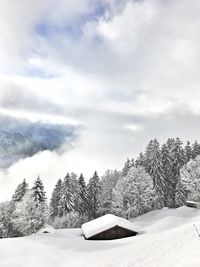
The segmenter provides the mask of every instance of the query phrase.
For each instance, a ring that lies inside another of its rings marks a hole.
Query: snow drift
[[[176,209],[166,209],[150,212],[134,220],[133,225],[139,230],[144,232],[144,234],[133,237],[109,241],[95,241],[91,242],[84,239],[81,229],[76,229],[56,230],[55,232],[47,234],[36,234],[29,237],[10,239],[4,239],[0,240],[0,267],[47,267],[80,267],[148,267],[200,267],[200,261],[199,253],[200,249],[200,240],[193,224],[200,230],[200,210],[184,207]]]

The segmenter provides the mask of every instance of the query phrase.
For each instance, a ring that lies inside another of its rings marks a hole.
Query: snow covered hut
[[[188,207],[195,208],[199,208],[200,206],[200,202],[190,201],[186,201],[186,206]]]
[[[111,214],[108,214],[103,216],[83,224],[82,226],[82,230],[85,238],[89,240],[109,240],[123,238],[137,235],[138,233],[134,228],[132,223],[129,221],[125,219]]]

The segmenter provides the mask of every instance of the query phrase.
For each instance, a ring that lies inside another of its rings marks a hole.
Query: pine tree
[[[167,207],[172,207],[174,206],[173,197],[173,180],[172,163],[172,159],[169,147],[168,148],[167,144],[163,144],[161,148],[162,165],[164,177],[165,185],[165,203]]]
[[[28,184],[24,178],[23,182],[18,185],[12,197],[12,199],[14,202],[18,202],[21,201],[23,197],[26,193],[28,189]]]
[[[72,189],[73,187],[72,191],[73,189],[74,201],[75,205],[74,206],[74,211],[79,212],[80,210],[81,201],[80,192],[81,190],[79,182],[77,178],[77,175],[75,173],[71,173],[70,176],[72,183]]]
[[[175,203],[176,207],[184,206],[186,203],[187,197],[187,193],[186,189],[181,181],[180,177],[179,177],[176,187],[175,199]]]
[[[138,155],[140,156],[136,159],[135,163],[135,167],[136,167],[140,166],[145,167],[145,159],[143,153],[142,152]]]
[[[154,187],[158,197],[158,208],[160,208],[164,206],[165,202],[165,187],[164,172],[162,166],[162,160],[159,142],[155,139],[150,141],[145,153],[145,168],[146,170],[152,178],[153,180]]]
[[[186,161],[189,162],[192,157],[192,149],[190,145],[190,143],[188,140],[187,143],[185,147],[185,151]]]
[[[98,214],[99,202],[99,197],[101,188],[100,185],[100,180],[98,175],[96,171],[95,172],[92,178],[90,178],[87,188],[88,201],[89,205],[89,210],[90,218],[96,218]]]
[[[180,176],[180,170],[182,166],[186,163],[186,159],[185,155],[184,150],[182,147],[182,143],[180,139],[178,138],[176,138],[176,140],[172,148],[171,153],[173,161],[172,162],[172,166],[173,184],[173,199],[174,207],[176,206],[175,201],[175,197],[177,184],[179,180]]]
[[[78,206],[79,213],[83,215],[88,213],[88,201],[87,190],[85,180],[83,174],[81,174],[78,180],[78,181],[80,188],[80,199],[79,208]]]
[[[134,167],[135,165],[135,161],[133,157],[131,160],[131,167]]]
[[[41,203],[46,202],[46,192],[44,190],[44,186],[42,181],[39,175],[38,175],[37,179],[35,181],[33,186],[31,190],[32,191],[32,195],[36,203]]]
[[[59,216],[61,207],[60,208],[62,193],[62,181],[63,180],[59,179],[55,186],[54,190],[53,191],[50,203],[50,217],[53,218],[57,216]]]
[[[198,140],[196,140],[192,147],[192,159],[195,159],[199,154],[200,156],[200,144],[196,141]]]
[[[128,158],[124,165],[123,169],[122,170],[122,175],[125,177],[126,176],[128,172],[131,167],[131,161],[128,159],[130,158]]]
[[[175,144],[176,140],[173,138],[168,138],[167,142],[166,143],[168,150],[171,152]]]
[[[122,170],[122,175],[125,177],[132,166],[133,167],[135,164],[134,159],[131,159],[131,160],[128,158],[124,165],[123,169]]]
[[[65,215],[70,212],[75,210],[75,202],[74,187],[73,180],[69,174],[68,172],[63,181],[62,192],[61,203],[61,207],[60,216]]]
[[[144,158],[143,166],[147,172],[148,173],[150,173],[152,169],[151,164],[152,150],[153,144],[153,140],[150,140],[147,146],[145,151]]]

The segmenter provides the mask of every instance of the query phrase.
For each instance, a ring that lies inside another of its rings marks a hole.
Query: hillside
[[[154,211],[139,217],[133,222],[136,228],[142,230],[142,234],[136,237],[127,238],[113,241],[86,241],[81,235],[81,229],[70,229],[53,231],[49,234],[42,234],[38,233],[30,237],[0,240],[0,267],[62,267],[66,266],[71,267],[138,267],[148,266],[149,267],[196,267],[200,266],[200,259],[199,255],[200,247],[200,240],[193,226],[194,223],[200,230],[200,210],[183,207],[176,209],[164,209],[160,211]]]

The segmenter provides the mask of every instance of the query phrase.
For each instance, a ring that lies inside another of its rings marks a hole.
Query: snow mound
[[[195,217],[195,216],[199,214],[199,210],[190,208],[184,206],[177,209],[172,209],[164,208],[161,210],[153,211],[139,217],[132,221],[133,225],[141,231],[144,231],[148,233],[153,233],[160,232],[173,229],[183,225],[183,224],[190,223]]]
[[[56,232],[53,226],[49,225],[45,225],[44,227],[39,230],[36,234],[44,234],[49,233],[54,234]]]
[[[89,238],[99,233],[116,226],[120,226],[120,227],[128,229],[134,232],[137,232],[132,223],[129,221],[125,219],[111,214],[108,214],[83,224],[82,227],[83,233],[86,238]]]

